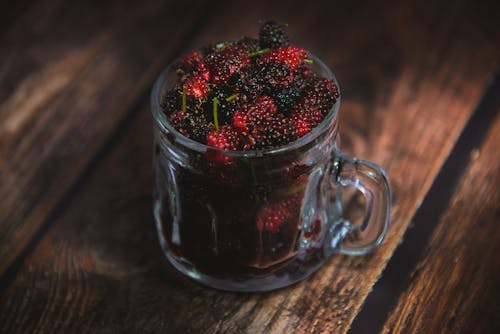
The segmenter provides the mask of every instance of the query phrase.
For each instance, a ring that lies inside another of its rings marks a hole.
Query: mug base
[[[305,263],[299,260],[295,260],[291,262],[284,267],[264,277],[249,277],[227,278],[218,278],[203,273],[199,271],[188,262],[178,259],[167,250],[164,250],[164,254],[172,266],[178,271],[199,283],[206,286],[220,290],[235,292],[265,292],[280,289],[298,282],[308,277],[320,268],[324,260]]]

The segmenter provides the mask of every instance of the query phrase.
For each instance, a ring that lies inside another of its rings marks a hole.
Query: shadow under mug
[[[153,87],[151,105],[154,118],[154,215],[160,243],[168,260],[176,269],[200,283],[219,289],[233,291],[267,291],[283,287],[304,279],[318,269],[334,253],[353,255],[363,255],[377,247],[386,235],[390,220],[391,197],[387,176],[382,168],[371,162],[350,157],[340,151],[337,144],[337,126],[340,98],[322,122],[308,134],[289,144],[275,149],[252,151],[222,151],[194,141],[180,134],[168,122],[160,106],[162,96],[176,82],[175,72],[171,64],[161,74]],[[360,224],[354,224],[345,218],[341,198],[344,187],[354,187],[365,196],[364,218]],[[338,84],[333,74],[324,63],[312,55],[314,71]],[[215,155],[223,158],[224,163],[218,163],[209,158]]]

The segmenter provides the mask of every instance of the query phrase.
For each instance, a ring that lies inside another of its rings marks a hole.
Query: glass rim
[[[244,151],[239,150],[235,151],[224,150],[201,143],[187,137],[176,130],[169,122],[162,110],[160,105],[162,96],[162,90],[172,66],[178,63],[179,58],[168,64],[158,77],[154,83],[150,98],[151,102],[151,112],[156,123],[165,131],[173,136],[178,143],[185,147],[203,154],[208,150],[222,153],[226,156],[248,158],[272,155],[295,150],[304,146],[312,142],[327,130],[329,125],[336,119],[341,101],[340,87],[335,76],[328,66],[319,58],[308,52],[308,57],[324,71],[326,78],[332,80],[339,90],[339,96],[329,112],[324,118],[320,124],[315,127],[307,134],[290,143],[274,148]]]

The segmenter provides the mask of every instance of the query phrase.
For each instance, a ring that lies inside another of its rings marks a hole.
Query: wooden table
[[[332,1],[224,1],[80,1],[41,0],[1,3],[0,8],[0,303],[0,333],[122,333],[129,332],[208,333],[347,333],[473,333],[500,332],[499,310],[500,256],[500,152],[500,83],[497,74],[500,57],[500,7],[497,1],[404,2]],[[327,265],[309,279],[291,287],[265,294],[234,294],[207,289],[173,272],[163,257],[155,235],[151,206],[151,118],[147,99],[153,81],[161,69],[175,57],[206,42],[256,34],[259,19],[272,17],[288,23],[296,42],[323,58],[335,71],[342,89],[341,128],[342,146],[348,153],[377,162],[388,170],[394,195],[392,224],[385,242],[376,252],[364,257],[333,256]]]

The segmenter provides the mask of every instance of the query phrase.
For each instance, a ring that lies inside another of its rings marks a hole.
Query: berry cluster
[[[162,107],[172,126],[183,135],[201,143],[223,150],[251,150],[271,148],[287,144],[306,134],[319,124],[335,103],[339,95],[337,86],[330,80],[319,76],[312,71],[306,50],[291,44],[284,26],[269,20],[261,26],[258,39],[248,37],[244,37],[236,41],[217,43],[189,53],[184,56],[176,68],[178,79],[176,84],[163,98]],[[211,161],[224,163],[231,161],[220,154],[210,153]]]

